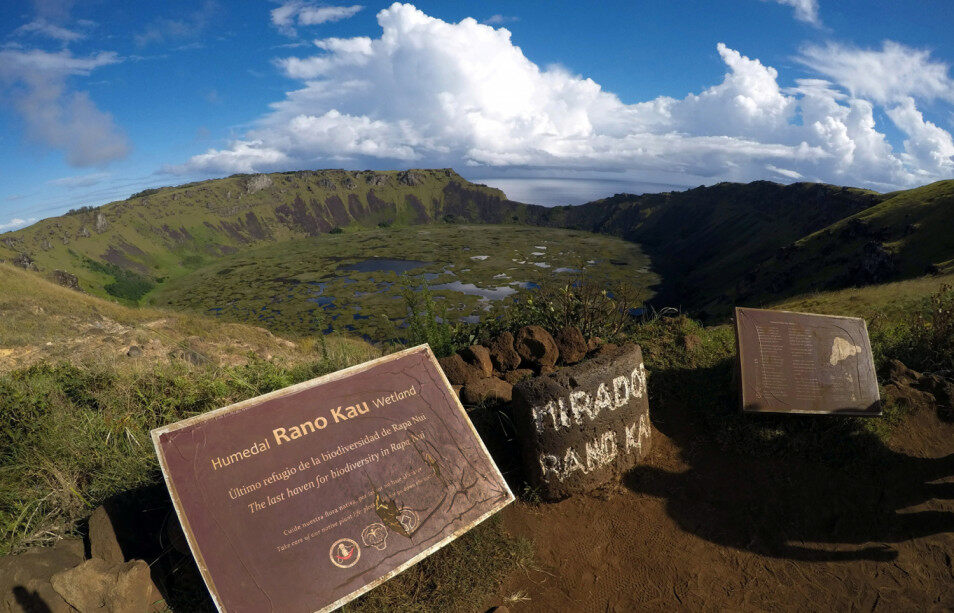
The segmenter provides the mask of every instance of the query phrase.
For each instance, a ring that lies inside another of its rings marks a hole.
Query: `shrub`
[[[954,288],[948,285],[944,285],[927,299],[919,310],[910,317],[900,321],[877,317],[873,319],[871,332],[873,348],[877,364],[882,367],[890,358],[899,359],[911,368],[926,371],[954,369]]]
[[[336,226],[329,231],[330,234],[340,234],[344,233],[344,231],[341,227],[337,226]]]
[[[557,330],[567,326],[576,326],[586,337],[599,336],[605,340],[618,339],[639,322],[634,315],[642,304],[640,290],[627,283],[616,283],[609,286],[583,272],[579,272],[568,284],[544,284],[534,291],[528,292],[497,305],[491,312],[491,316],[483,319],[474,334],[478,338],[486,339],[504,330],[515,330],[526,325],[538,325],[550,330]]]
[[[112,296],[131,303],[136,303],[147,293],[152,290],[155,285],[149,278],[111,263],[97,261],[87,257],[84,260],[84,265],[92,271],[111,276],[114,280],[104,285],[105,291]]]
[[[402,278],[401,294],[407,309],[405,341],[411,346],[423,343],[428,343],[437,357],[444,357],[454,352],[456,348],[455,339],[458,335],[458,326],[450,323],[445,303],[438,304],[424,279],[420,279],[421,287],[415,287],[413,278],[405,274]]]

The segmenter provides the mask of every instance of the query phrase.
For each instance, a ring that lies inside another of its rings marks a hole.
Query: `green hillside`
[[[954,180],[948,180],[906,191],[889,194],[878,204],[834,223],[795,241],[753,270],[737,289],[738,299],[748,302],[761,302],[817,290],[836,289],[954,272]]]
[[[819,290],[833,290],[954,271],[954,181],[944,181],[906,191],[883,194],[865,190],[821,184],[799,183],[784,185],[761,181],[748,184],[725,183],[678,192],[637,196],[622,194],[576,207],[561,207],[548,211],[539,222],[618,235],[642,245],[662,279],[656,302],[662,305],[676,305],[703,316],[725,317],[733,304],[763,305]]]
[[[284,172],[264,175],[244,175],[140,192],[127,199],[95,208],[81,208],[59,217],[49,218],[21,230],[0,235],[0,260],[14,260],[47,274],[59,269],[77,275],[81,288],[99,295],[107,294],[135,301],[162,280],[179,276],[221,256],[235,253],[252,245],[323,234],[352,226],[396,225],[446,220],[461,220],[497,223],[518,221],[523,206],[508,202],[501,191],[468,182],[449,169],[374,172],[333,170]]]
[[[785,185],[762,181],[747,184],[725,183],[678,192],[639,195],[623,194],[581,205],[549,208],[512,202],[499,190],[468,182],[449,169],[381,172],[330,170],[243,175],[142,192],[126,200],[94,208],[82,209],[0,236],[0,259],[36,267],[47,277],[57,269],[75,274],[83,290],[136,302],[163,282],[181,277],[227,256],[262,246],[357,229],[435,223],[526,224],[610,234],[640,244],[652,261],[651,269],[659,278],[655,304],[680,307],[705,318],[723,318],[733,304],[768,304],[803,294],[954,271],[954,181],[947,181],[887,195],[855,188],[809,183]]]

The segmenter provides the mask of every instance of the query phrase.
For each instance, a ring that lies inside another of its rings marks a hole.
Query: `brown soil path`
[[[577,497],[554,504],[517,503],[504,511],[505,524],[512,533],[534,539],[539,569],[515,575],[502,588],[497,599],[514,611],[797,610],[954,611],[954,424],[942,422],[932,410],[909,415],[885,447],[878,442],[871,459],[848,467],[821,463],[785,461],[728,454],[663,409],[654,416],[654,449],[646,465],[637,468],[619,488],[600,497]]]

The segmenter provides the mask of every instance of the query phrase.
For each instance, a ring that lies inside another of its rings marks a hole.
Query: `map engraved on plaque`
[[[881,413],[880,398],[868,334],[864,319],[757,309],[737,308],[735,318],[741,378],[743,410],[747,412],[833,413],[845,414],[877,415]]]
[[[514,500],[511,493],[427,346],[421,346],[155,430],[153,435],[163,472],[190,547],[219,610],[305,612],[333,610],[391,577],[450,542]]]

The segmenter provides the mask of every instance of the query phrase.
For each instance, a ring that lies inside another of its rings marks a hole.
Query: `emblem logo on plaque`
[[[329,552],[331,561],[336,566],[340,568],[349,568],[355,565],[360,558],[360,548],[357,542],[349,538],[341,538],[333,543]]]

